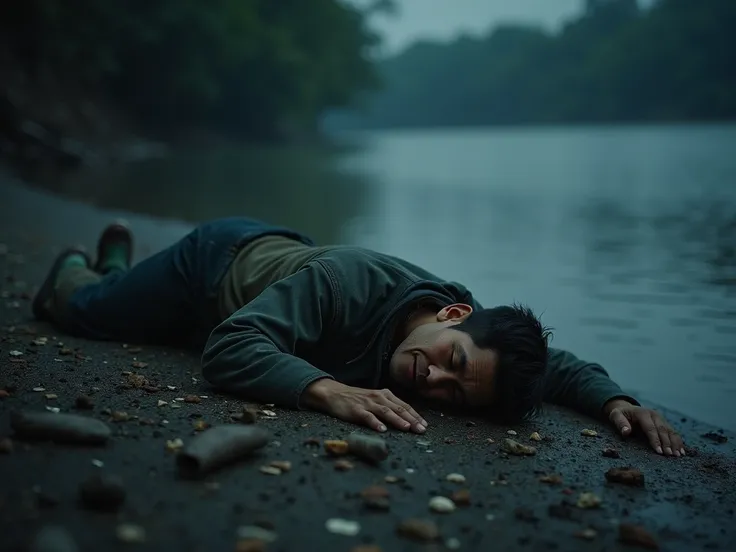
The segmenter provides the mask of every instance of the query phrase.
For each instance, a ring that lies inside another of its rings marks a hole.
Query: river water
[[[102,206],[193,222],[241,213],[293,226],[314,236],[321,243],[353,243],[404,257],[441,275],[467,284],[485,306],[522,301],[542,315],[542,321],[556,330],[553,345],[570,349],[583,358],[601,363],[624,389],[647,401],[662,404],[716,425],[736,430],[736,126],[668,126],[656,127],[437,130],[379,132],[341,135],[339,148],[241,148],[180,152],[166,158],[99,170],[88,170],[44,182],[49,189]]]

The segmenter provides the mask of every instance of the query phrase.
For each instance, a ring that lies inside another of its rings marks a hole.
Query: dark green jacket
[[[327,250],[292,275],[271,285],[252,301],[238,310],[213,330],[205,347],[202,360],[204,378],[212,384],[248,399],[300,409],[300,397],[307,386],[316,380],[327,377],[355,387],[377,388],[381,383],[390,359],[394,326],[409,306],[419,300],[432,300],[441,306],[457,303],[467,303],[478,309],[482,308],[467,289],[458,283],[445,281],[406,261],[366,249],[345,246]],[[604,403],[613,398],[625,396],[601,366],[580,360],[567,351],[551,349],[544,397],[546,401],[570,407],[597,417]]]

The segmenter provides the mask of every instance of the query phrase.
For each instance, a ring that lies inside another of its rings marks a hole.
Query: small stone
[[[510,454],[515,455],[522,456],[529,455],[535,455],[537,451],[535,447],[530,446],[522,444],[514,440],[510,439],[504,439],[502,447],[504,451]]]
[[[583,492],[579,497],[577,503],[577,507],[583,509],[592,509],[597,508],[601,505],[602,501],[598,496],[593,493],[589,492]]]
[[[144,528],[138,525],[129,523],[124,523],[117,526],[116,533],[117,538],[122,542],[130,544],[140,544],[146,542],[146,533]]]
[[[98,511],[113,512],[118,510],[125,500],[126,492],[122,481],[119,477],[112,475],[95,475],[85,480],[79,487],[78,492],[81,503],[85,508]]]
[[[271,543],[277,540],[278,536],[275,532],[266,528],[256,525],[250,525],[248,526],[240,526],[237,530],[237,538],[243,540],[256,540],[265,543]]]
[[[326,440],[324,443],[324,447],[327,453],[333,456],[339,456],[344,455],[348,453],[349,447],[347,441],[341,440]]]
[[[598,435],[598,434],[595,430],[589,429],[586,428],[581,431],[581,435],[585,436],[594,437]]]
[[[617,459],[620,458],[620,454],[616,449],[612,448],[607,448],[603,450],[602,454],[604,457],[613,458]]]
[[[343,459],[337,459],[334,464],[334,469],[338,471],[348,471],[354,469],[354,464],[347,460]]]
[[[597,531],[591,528],[586,528],[586,529],[579,531],[574,534],[575,537],[585,540],[594,540],[597,536]]]
[[[445,542],[445,546],[450,550],[457,550],[461,548],[461,543],[458,538],[450,537],[452,538],[448,538]]]
[[[455,491],[451,496],[451,499],[455,505],[460,506],[469,506],[471,503],[471,499],[470,490],[465,489]]]
[[[75,408],[82,410],[89,410],[94,408],[94,404],[92,399],[86,395],[79,395],[75,400]]]
[[[605,475],[606,479],[610,482],[614,482],[637,487],[644,487],[645,482],[643,473],[639,469],[628,467],[624,467],[622,468],[612,468],[607,471]]]
[[[388,511],[390,508],[390,503],[388,498],[382,497],[367,497],[363,499],[363,505],[368,509],[376,511]]]
[[[388,475],[390,476],[385,476],[384,481],[387,483],[392,484],[397,483],[401,480],[399,477]]]
[[[508,430],[507,433],[508,435],[515,436],[517,435],[517,432],[514,430]]]
[[[9,454],[13,452],[14,448],[13,441],[9,438],[0,439],[0,454]]]
[[[258,411],[254,408],[246,405],[241,412],[233,414],[231,417],[232,419],[241,423],[248,424],[253,424],[257,422],[258,418]]]
[[[282,470],[276,467],[272,466],[261,466],[260,468],[260,472],[267,475],[281,475],[282,471]]]
[[[557,474],[550,474],[539,477],[539,482],[546,483],[552,485],[556,485],[561,484],[563,480],[561,476]]]
[[[453,512],[456,508],[455,504],[448,498],[441,496],[436,496],[431,498],[429,502],[429,506],[430,510],[439,513],[448,513]]]
[[[398,525],[396,530],[398,535],[418,542],[425,543],[436,541],[441,536],[437,527],[432,521],[412,518],[401,521]]]
[[[659,550],[659,546],[654,537],[649,533],[643,527],[627,523],[621,523],[619,526],[619,540],[623,543],[642,547],[654,550]]]
[[[64,356],[68,356],[73,354],[73,349],[66,347],[62,347],[58,352],[59,355]]]
[[[184,397],[184,402],[186,403],[193,404],[197,404],[201,403],[201,399],[199,396],[193,395],[188,395]]]
[[[101,468],[105,465],[104,464],[101,460],[97,459],[92,459],[91,464],[99,468]]]
[[[330,533],[348,536],[356,536],[360,531],[360,525],[358,522],[337,518],[327,519],[325,526]]]
[[[542,437],[538,432],[534,432],[529,436],[530,440],[537,441],[542,441]]]
[[[177,389],[176,386],[170,385],[168,385],[166,386],[168,390],[173,391]]]
[[[193,424],[194,430],[197,431],[202,431],[206,430],[209,426],[209,425],[206,421],[202,420],[196,420]]]
[[[24,353],[20,351],[16,350],[12,350],[10,351],[9,352],[9,356],[14,357],[18,357],[23,356]]]
[[[168,402],[164,400],[158,400],[157,403],[157,407],[162,407],[168,405]]]
[[[273,418],[277,416],[275,412],[270,410],[265,410],[265,409],[260,411],[264,416]]]
[[[181,449],[184,445],[183,441],[179,438],[176,438],[172,440],[167,440],[165,446],[167,451],[171,452],[175,452]]]
[[[47,400],[54,400],[58,398],[58,395],[53,393],[48,393],[44,395]]]
[[[128,413],[124,411],[113,411],[111,414],[111,420],[118,423],[123,422],[129,421],[130,417]]]
[[[44,337],[40,337],[32,341],[32,344],[38,346],[43,346],[47,344],[48,340],[48,338]]]
[[[140,361],[135,361],[131,363],[131,365],[132,367],[138,369],[143,369],[147,367],[148,365],[148,363]]]
[[[35,392],[44,392],[45,390],[45,388],[43,387],[37,386],[39,387],[34,387],[33,390]]]
[[[287,472],[291,470],[292,465],[290,461],[283,461],[277,460],[272,462],[271,461],[270,466],[274,467],[282,471],[283,472]]]
[[[446,480],[453,483],[464,483],[466,480],[465,476],[461,474],[455,473],[451,473],[446,476]]]
[[[50,412],[55,413],[55,414],[60,412],[60,408],[58,407],[45,406],[45,409]]]

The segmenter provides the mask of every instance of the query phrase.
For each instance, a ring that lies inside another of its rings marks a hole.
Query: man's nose
[[[429,373],[428,374],[426,381],[428,387],[434,387],[441,386],[454,378],[453,374],[450,373],[435,365],[430,364],[428,368]]]

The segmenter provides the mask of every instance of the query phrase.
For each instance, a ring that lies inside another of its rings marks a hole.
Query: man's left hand
[[[652,448],[659,454],[679,456],[685,456],[684,444],[681,437],[672,427],[661,414],[653,410],[631,404],[627,401],[614,399],[604,405],[604,413],[610,422],[615,425],[622,436],[628,437],[637,427],[644,432]]]

